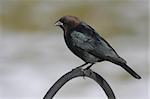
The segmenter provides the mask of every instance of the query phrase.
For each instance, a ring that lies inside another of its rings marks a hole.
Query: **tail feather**
[[[112,59],[108,61],[112,61],[110,62],[114,63],[121,66],[123,68],[130,74],[137,79],[141,79],[141,77],[127,65],[125,60],[119,57],[119,58],[116,59],[112,58],[110,58]]]
[[[119,65],[123,68],[130,74],[137,79],[141,79],[141,77],[134,71],[133,71],[128,65],[124,64]]]

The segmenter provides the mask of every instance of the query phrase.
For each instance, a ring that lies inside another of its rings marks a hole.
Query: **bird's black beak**
[[[59,21],[56,21],[55,24],[55,26],[63,26],[63,23]]]

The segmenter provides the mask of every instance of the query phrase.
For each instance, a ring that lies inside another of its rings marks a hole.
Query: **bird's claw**
[[[83,79],[85,80],[86,75],[85,77],[86,74],[86,71],[83,69],[82,68],[83,72]]]
[[[83,74],[83,78],[84,80],[86,76],[92,75],[92,70],[88,68],[84,68],[86,69],[82,69]]]

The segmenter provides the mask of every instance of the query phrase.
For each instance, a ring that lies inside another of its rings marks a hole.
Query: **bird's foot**
[[[76,72],[76,71],[80,72],[79,71],[83,73],[82,76],[84,80],[86,75],[86,70],[84,68],[80,67],[77,67],[71,70]]]
[[[91,76],[93,72],[92,71],[90,68],[91,67],[88,67],[84,69],[84,74],[88,76]]]
[[[92,75],[93,73],[91,69],[85,68],[86,69],[82,69],[83,75],[83,79],[85,79],[86,75],[88,77]]]
[[[84,69],[82,69],[83,73],[83,78],[85,81],[86,73],[87,71]]]

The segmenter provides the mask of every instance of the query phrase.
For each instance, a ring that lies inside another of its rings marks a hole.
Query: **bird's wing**
[[[75,46],[84,50],[87,51],[93,50],[95,45],[94,44],[95,40],[89,35],[87,35],[77,31],[73,31],[71,34],[71,35],[73,46]]]
[[[106,43],[102,40],[96,39],[94,36],[82,33],[83,32],[73,31],[71,34],[71,35],[73,46],[77,47],[94,55],[96,55],[100,57],[109,56],[107,55],[111,54],[111,51],[114,51],[106,44],[108,43]]]
[[[81,27],[73,31],[72,31],[71,35],[73,46],[75,46],[92,54],[93,55],[103,59],[114,58],[119,58],[119,57],[115,51],[109,44],[106,40],[105,40],[92,28],[88,25],[84,24],[84,26],[83,24],[81,29]]]

